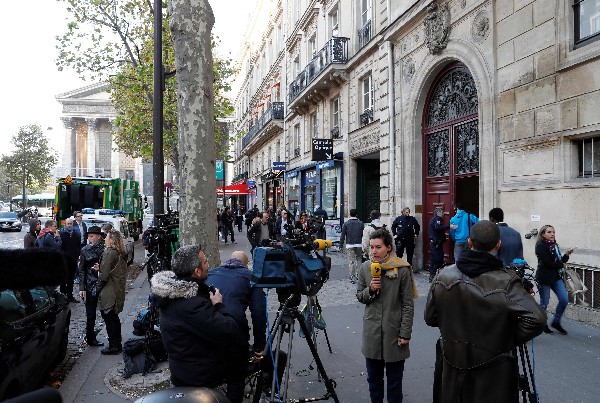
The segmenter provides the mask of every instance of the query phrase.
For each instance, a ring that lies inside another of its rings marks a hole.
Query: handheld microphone
[[[313,242],[313,247],[314,245],[315,249],[320,251],[321,250],[332,247],[332,242],[331,240],[323,239],[315,239]]]
[[[371,274],[373,278],[377,278],[381,276],[381,265],[380,263],[372,262],[370,267],[371,269]]]

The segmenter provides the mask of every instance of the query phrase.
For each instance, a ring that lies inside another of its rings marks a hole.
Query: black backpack
[[[123,357],[124,361],[123,378],[128,378],[137,373],[141,373],[144,375],[156,368],[157,363],[150,351],[147,345],[145,338],[139,338],[135,339],[130,339],[123,344]]]

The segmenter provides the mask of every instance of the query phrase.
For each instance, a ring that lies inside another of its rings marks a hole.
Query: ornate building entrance
[[[478,103],[477,92],[473,78],[468,69],[461,63],[453,63],[443,70],[434,82],[426,101],[422,126],[423,140],[423,191],[424,199],[423,210],[424,240],[428,239],[428,224],[433,216],[433,208],[442,207],[446,215],[453,216],[453,208],[457,202],[462,203],[464,209],[478,215],[479,205],[479,158]],[[429,242],[424,241],[425,262],[429,259]],[[450,242],[445,243],[445,253],[448,262],[451,249]],[[443,220],[448,224],[448,217]]]

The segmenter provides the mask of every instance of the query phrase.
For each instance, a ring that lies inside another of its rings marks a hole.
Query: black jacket
[[[483,402],[519,402],[516,347],[541,334],[547,319],[546,313],[523,287],[521,280],[514,271],[502,268],[502,262],[488,253],[469,250],[465,250],[456,264],[442,269],[435,279],[428,296],[424,314],[425,322],[430,326],[439,328],[441,336],[437,344],[434,378],[433,402],[453,403],[458,402],[470,403]]]
[[[429,224],[428,231],[429,240],[433,240],[442,243],[446,241],[446,236],[445,232],[450,228],[449,225],[444,225],[441,217],[434,215]]]
[[[163,271],[153,275],[151,291],[157,298],[160,311],[160,324],[162,337],[168,356],[172,383],[177,386],[215,387],[223,383],[227,351],[232,344],[240,344],[241,338],[236,322],[222,304],[212,304],[209,297],[209,287],[202,281],[194,278],[178,279],[172,271]]]
[[[565,263],[569,261],[569,254],[562,255],[561,259],[557,259],[550,251],[547,245],[542,242],[538,242],[535,248],[535,252],[538,259],[538,266],[535,275],[536,280],[541,284],[550,286],[556,282],[560,277],[560,272],[563,268]]]
[[[25,235],[24,240],[24,249],[33,248],[35,247],[35,242],[37,238],[37,236],[39,232],[36,232],[36,229],[37,223],[40,220],[36,219],[30,219],[29,222],[29,230],[27,234]]]
[[[412,216],[407,216],[401,215],[396,218],[392,224],[392,234],[396,235],[398,240],[405,240],[414,241],[414,237],[419,235],[420,230],[420,226],[416,218]]]
[[[96,286],[98,279],[98,272],[91,267],[96,263],[100,263],[104,250],[104,242],[101,241],[95,244],[88,244],[81,249],[81,251],[78,268],[79,268],[79,290],[82,291],[90,292],[96,295]]]
[[[68,262],[76,262],[80,255],[81,249],[81,236],[77,229],[70,232],[63,228],[59,233],[61,238],[62,250]]]
[[[282,219],[280,216],[276,221],[275,225],[273,229],[274,236],[275,238],[279,235],[281,235],[281,229]],[[292,219],[288,217],[287,222],[287,224],[293,226],[291,227],[295,227]]]
[[[247,236],[252,246],[255,247],[260,246],[261,227],[262,223],[259,219],[255,224],[251,226],[247,233]],[[274,239],[274,230],[273,225],[270,221],[267,223],[269,234],[269,239]]]

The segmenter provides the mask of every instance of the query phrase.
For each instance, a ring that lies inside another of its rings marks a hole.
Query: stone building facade
[[[118,151],[112,136],[113,124],[117,114],[111,104],[108,83],[97,83],[55,96],[57,100],[63,107],[61,119],[63,123],[65,132],[65,140],[63,152],[62,165],[59,175],[64,176],[68,175],[80,177],[86,176],[97,177],[116,177],[127,179],[140,180],[143,176],[141,162],[134,159]]]
[[[589,290],[585,298],[595,308],[600,308],[600,251],[594,235],[600,228],[600,156],[600,39],[600,3],[595,1],[551,0],[509,0],[497,1],[463,0],[438,1],[406,0],[265,0],[257,10],[266,20],[264,36],[256,34],[245,37],[247,51],[241,65],[240,79],[248,83],[236,97],[236,117],[239,130],[249,130],[248,117],[260,102],[265,83],[269,83],[271,71],[278,72],[284,115],[277,132],[264,132],[265,143],[251,149],[238,143],[239,163],[253,173],[253,163],[268,171],[261,154],[278,141],[285,146],[284,202],[291,206],[289,195],[293,194],[300,210],[328,203],[329,218],[342,221],[349,208],[357,208],[362,219],[373,208],[379,209],[388,223],[407,205],[425,228],[418,242],[416,267],[427,265],[427,229],[434,207],[441,206],[449,217],[458,202],[484,220],[492,207],[503,207],[507,223],[524,234],[545,224],[554,224],[561,247],[579,247],[570,260],[580,271]],[[310,161],[311,138],[333,138],[335,158],[319,170],[319,162]],[[272,38],[268,27],[282,27],[277,57],[265,56],[263,44]],[[324,199],[332,190],[323,188],[326,179],[337,178],[334,204]],[[535,264],[534,240],[523,240],[526,260]],[[267,70],[258,61],[265,59],[272,62]],[[448,247],[447,261],[454,259]]]

